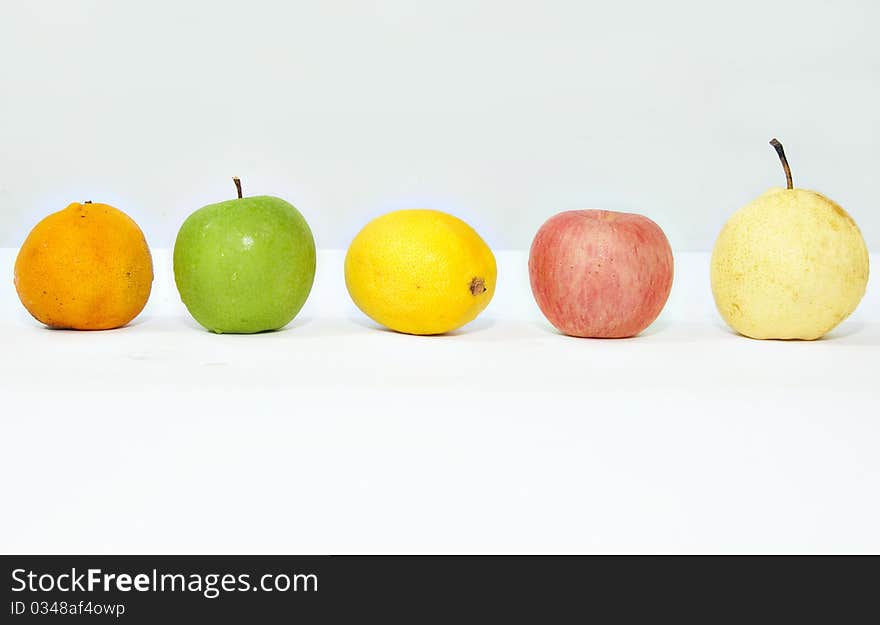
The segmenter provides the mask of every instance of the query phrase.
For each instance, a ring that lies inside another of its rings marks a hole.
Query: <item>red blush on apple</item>
[[[560,332],[574,337],[622,338],[635,336],[649,326],[661,312],[668,298],[673,281],[674,265],[672,250],[666,236],[657,224],[643,215],[599,210],[578,210],[564,212],[551,217],[538,231],[531,246],[529,258],[529,272],[532,291],[540,310]]]

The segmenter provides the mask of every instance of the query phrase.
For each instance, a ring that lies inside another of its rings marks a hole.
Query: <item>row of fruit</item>
[[[737,212],[721,230],[711,260],[711,286],[720,314],[733,329],[752,338],[815,339],[825,334],[853,312],[864,294],[868,277],[868,252],[856,223],[838,204],[816,192],[794,188],[782,145],[772,140],[786,174],[787,188],[770,190]],[[183,303],[199,324],[216,333],[253,333],[278,329],[289,323],[304,305],[313,284],[316,259],[314,238],[306,221],[296,208],[280,198],[265,196],[243,198],[239,179],[235,178],[238,198],[200,208],[182,224],[173,252],[174,278]],[[564,211],[548,220],[536,234],[529,254],[529,273],[535,301],[548,320],[564,334],[582,337],[627,337],[637,335],[656,319],[665,304],[673,282],[673,255],[665,234],[653,221],[641,215],[595,210]],[[345,261],[345,283],[355,304],[373,320],[396,331],[412,334],[444,334],[473,320],[489,303],[496,287],[496,264],[492,251],[470,226],[450,214],[422,209],[396,211],[377,218],[364,227],[349,246]],[[95,330],[122,327],[139,314],[149,298],[153,276],[151,254],[140,228],[126,214],[106,204],[76,203],[43,219],[28,235],[15,262],[15,285],[22,303],[37,320],[52,328]]]

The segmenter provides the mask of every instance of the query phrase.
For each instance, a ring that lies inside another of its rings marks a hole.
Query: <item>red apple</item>
[[[530,250],[529,267],[531,287],[538,306],[550,322],[564,334],[580,337],[619,338],[635,336],[654,321],[667,301],[673,279],[673,256],[669,242],[659,226],[643,215],[597,210],[576,210],[557,214],[544,223],[535,236]]]

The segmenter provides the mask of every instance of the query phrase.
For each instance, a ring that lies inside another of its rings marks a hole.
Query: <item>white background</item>
[[[678,253],[674,289],[661,318],[638,339],[586,340],[560,336],[542,319],[529,290],[524,252],[500,252],[497,295],[480,319],[447,337],[414,337],[381,330],[354,309],[342,283],[342,251],[319,253],[315,288],[300,316],[282,332],[249,336],[212,335],[188,318],[174,289],[167,250],[156,250],[156,289],[145,313],[126,329],[95,333],[51,331],[34,322],[20,306],[11,283],[0,283],[0,393],[2,397],[0,552],[130,553],[693,552],[880,552],[880,395],[877,391],[877,355],[880,349],[880,283],[875,275],[859,310],[825,339],[816,342],[754,341],[733,334],[719,321],[709,292],[707,254]],[[0,267],[11,268],[14,250],[0,250]]]
[[[292,201],[308,217],[321,248],[344,248],[368,218],[398,207],[427,207],[450,211],[469,220],[495,249],[524,249],[543,220],[563,209],[592,207],[643,212],[661,224],[677,250],[708,250],[728,214],[784,178],[768,140],[777,135],[787,146],[797,184],[826,193],[853,214],[873,251],[880,243],[876,180],[880,165],[880,49],[876,34],[880,4],[866,0],[818,0],[707,2],[695,0],[594,2],[424,1],[229,2],[5,1],[0,22],[0,246],[16,247],[37,219],[76,200],[106,201],[134,215],[154,247],[169,247],[182,220],[197,207],[232,196],[231,175],[242,176],[247,194],[276,194]]]
[[[0,247],[0,275],[11,276],[15,249],[38,218],[75,200],[108,201],[135,216],[155,249],[156,283],[147,311],[126,329],[96,333],[56,332],[40,327],[21,309],[10,279],[0,280],[0,552],[751,552],[880,551],[880,427],[876,372],[880,330],[880,286],[874,276],[860,310],[827,338],[816,342],[750,341],[723,327],[711,302],[706,254],[718,229],[733,210],[784,178],[767,140],[775,134],[787,144],[797,183],[827,193],[853,213],[874,251],[880,234],[875,195],[879,106],[877,4],[868,2],[745,2],[732,3],[668,2],[313,2],[3,2],[0,23]],[[538,225],[558,210],[588,206],[644,212],[663,225],[676,250],[676,280],[667,310],[640,338],[621,341],[578,340],[560,336],[542,319],[529,293],[523,251],[500,252],[496,299],[477,321],[449,337],[408,337],[377,329],[355,310],[343,288],[340,251],[369,217],[410,205],[446,209],[470,220],[495,249],[525,249]],[[246,337],[210,335],[188,318],[173,288],[167,250],[184,216],[205,203],[231,197],[233,174],[243,177],[246,192],[278,194],[293,201],[309,219],[321,249],[315,290],[300,316],[283,332]]]

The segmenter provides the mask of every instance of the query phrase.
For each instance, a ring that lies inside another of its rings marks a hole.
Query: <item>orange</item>
[[[25,308],[39,321],[52,328],[99,330],[124,326],[142,311],[150,294],[153,276],[151,255],[142,231],[128,215],[109,205],[88,202],[84,204],[73,203],[63,210],[47,216],[33,228],[19,251],[14,270],[16,290]]]

